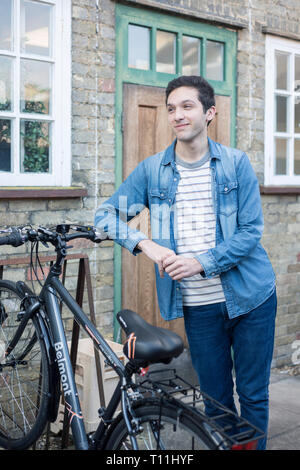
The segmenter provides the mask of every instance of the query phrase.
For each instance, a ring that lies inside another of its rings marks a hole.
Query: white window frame
[[[293,171],[294,167],[294,149],[293,145],[295,136],[296,135],[300,137],[300,133],[295,135],[294,129],[294,96],[300,96],[300,93],[295,93],[293,85],[294,81],[294,59],[295,55],[300,55],[300,41],[291,40],[271,35],[266,35],[265,87],[265,186],[293,186],[300,185],[300,175],[295,175]],[[290,103],[287,109],[292,111],[287,113],[287,132],[283,133],[275,132],[276,119],[275,98],[275,79],[276,73],[275,52],[277,51],[290,54],[288,72],[289,90],[285,92],[280,91],[280,94],[289,97]],[[287,161],[287,175],[275,175],[275,136],[288,138],[289,153],[289,157]]]
[[[10,52],[0,50],[0,54],[15,59],[13,68],[14,80],[14,112],[0,111],[0,119],[12,119],[11,148],[14,172],[0,172],[0,187],[27,187],[60,186],[67,187],[71,186],[71,17],[71,0],[33,0],[43,4],[53,5],[52,28],[53,46],[51,58],[40,58],[53,63],[52,84],[52,107],[50,115],[21,113],[19,104],[20,80],[20,56],[33,59],[40,57],[27,54],[20,54],[18,44],[20,44],[20,8],[18,7],[20,0],[13,0],[14,22],[14,49]],[[29,120],[33,117],[40,121],[44,120],[52,123],[50,147],[51,151],[52,164],[49,173],[20,173],[20,118]]]

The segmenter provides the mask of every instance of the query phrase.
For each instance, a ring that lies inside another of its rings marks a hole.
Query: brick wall
[[[103,201],[114,192],[114,168],[115,164],[114,155],[114,118],[115,40],[114,17],[114,4],[107,0],[101,0],[97,3],[93,0],[73,0],[72,21],[73,40],[72,63],[72,87],[73,91],[72,100],[73,105],[72,120],[73,126],[72,139],[73,171],[73,184],[83,186],[88,189],[88,196],[83,199],[81,213],[85,223],[93,224],[95,209]],[[113,317],[113,242],[104,242],[100,245],[89,249],[85,246],[81,248],[89,254],[94,292],[95,307],[97,314],[97,324],[105,335],[111,337],[113,333],[112,325]]]
[[[73,0],[72,5],[72,180],[72,186],[80,186],[87,189],[87,197],[70,199],[34,199],[2,201],[0,205],[0,225],[17,225],[28,224],[44,226],[66,222],[86,224],[93,224],[95,209],[100,202],[108,197],[114,189],[114,84],[115,62],[114,49],[115,45],[114,16],[114,5],[105,0],[99,2],[99,9],[97,9],[95,0]],[[72,242],[72,253],[87,253],[89,257],[95,307],[97,314],[97,325],[104,335],[111,338],[113,334],[113,242],[104,242],[99,246],[82,240]],[[28,266],[24,265],[5,266],[3,278],[14,280],[29,280]],[[75,295],[77,282],[78,260],[67,262],[66,287]],[[29,255],[30,246],[26,245],[16,249],[11,247],[0,247],[0,258],[8,258],[23,257]],[[63,314],[68,331],[72,326],[71,314],[66,310]],[[41,256],[55,253],[41,245],[40,250]],[[87,295],[85,294],[83,306],[87,307]],[[39,290],[39,284],[35,282],[35,289]]]
[[[95,208],[114,191],[115,178],[114,169],[115,161],[114,134],[115,32],[114,2],[109,0],[72,0],[72,150],[73,184],[87,188],[87,197],[75,199],[16,200],[4,201],[0,204],[0,225],[12,223],[53,224],[67,221],[93,224]],[[129,0],[129,3],[148,6],[207,21],[238,26],[237,79],[237,145],[248,153],[259,179],[263,184],[264,160],[264,112],[265,36],[263,27],[300,39],[300,5],[298,0],[172,0]],[[295,195],[263,195],[262,199],[265,221],[263,243],[271,258],[277,277],[279,304],[278,309],[274,365],[290,364],[293,342],[300,337],[300,301],[298,288],[300,277],[300,237],[299,233],[300,217],[300,197]],[[107,241],[96,247],[83,243],[76,243],[73,252],[87,252],[90,259],[98,327],[108,336],[112,336],[113,298],[113,244]],[[10,248],[0,248],[0,256],[24,256],[30,247]],[[5,276],[14,279],[23,279],[28,269],[24,266],[5,270]],[[70,264],[67,286],[74,290],[76,286],[77,264]],[[70,327],[69,315],[65,316]]]

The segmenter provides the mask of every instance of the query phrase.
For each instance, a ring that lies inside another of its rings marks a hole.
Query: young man
[[[183,77],[171,81],[166,90],[166,101],[169,123],[177,138],[167,149],[142,161],[107,202],[98,209],[95,220],[96,225],[107,232],[115,241],[128,249],[135,255],[142,251],[155,263],[157,292],[161,314],[168,321],[183,315],[193,364],[197,372],[202,390],[234,411],[232,368],[232,355],[233,351],[236,385],[242,416],[267,433],[268,423],[268,387],[273,350],[276,307],[275,276],[267,255],[260,243],[263,227],[263,218],[257,178],[245,153],[213,142],[207,135],[207,128],[216,112],[213,88],[200,76]],[[152,241],[145,235],[128,227],[127,222],[145,206],[150,208]],[[259,442],[258,449],[265,449],[265,439]]]

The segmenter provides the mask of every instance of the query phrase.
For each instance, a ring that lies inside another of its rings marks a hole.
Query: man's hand
[[[137,248],[141,250],[145,255],[157,264],[159,269],[160,277],[164,277],[164,273],[163,262],[166,257],[171,255],[175,255],[174,251],[168,248],[162,246],[152,241],[152,240],[147,239],[139,242]]]
[[[166,257],[163,262],[163,268],[169,275],[173,280],[177,280],[179,281],[184,278],[194,276],[192,275],[198,274],[203,271],[202,265],[198,262],[196,258],[186,258],[182,256],[174,254],[171,254]]]

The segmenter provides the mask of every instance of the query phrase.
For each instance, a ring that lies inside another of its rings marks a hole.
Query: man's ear
[[[216,108],[215,106],[211,106],[206,112],[206,121],[209,126],[210,120],[211,122],[214,118],[216,114]]]

